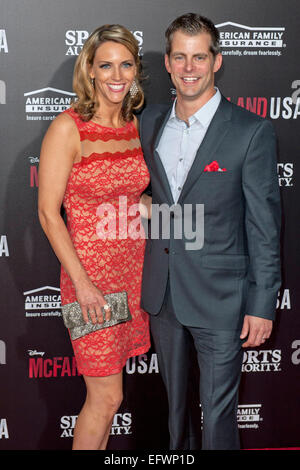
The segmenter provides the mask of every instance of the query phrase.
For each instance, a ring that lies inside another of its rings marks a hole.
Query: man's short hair
[[[166,41],[166,54],[170,55],[172,45],[172,41],[174,33],[179,30],[186,34],[191,35],[195,35],[201,33],[208,33],[211,37],[211,41],[210,50],[214,57],[220,52],[219,37],[219,33],[217,29],[211,20],[203,16],[193,13],[187,13],[177,18],[170,24],[165,33]]]

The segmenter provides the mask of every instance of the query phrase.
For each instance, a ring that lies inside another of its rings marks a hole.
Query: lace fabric
[[[67,217],[67,226],[78,256],[92,281],[104,294],[126,290],[132,321],[89,334],[72,342],[78,370],[82,374],[92,376],[102,376],[114,374],[121,371],[129,357],[146,352],[150,346],[148,315],[140,307],[140,300],[142,269],[145,245],[145,237],[138,210],[139,197],[149,182],[149,173],[144,161],[137,130],[132,122],[119,129],[107,128],[93,122],[84,122],[72,108],[66,111],[74,120],[80,135],[82,150],[81,160],[74,163],[67,185],[63,202]],[[62,305],[77,300],[74,287],[63,267],[61,267],[61,287]]]

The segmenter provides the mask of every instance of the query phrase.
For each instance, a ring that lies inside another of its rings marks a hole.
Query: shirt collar
[[[216,92],[208,102],[204,105],[195,113],[189,119],[190,127],[196,120],[204,127],[208,127],[220,103],[221,99],[221,94],[218,88],[215,87]],[[169,121],[178,121],[182,122],[176,115],[176,109],[175,111],[176,103],[177,99],[175,99],[172,108],[170,116]]]

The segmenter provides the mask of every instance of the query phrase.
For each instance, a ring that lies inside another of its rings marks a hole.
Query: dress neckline
[[[91,119],[89,122],[88,120],[88,122],[100,127],[100,128],[105,129],[119,131],[125,129],[130,125],[132,121],[128,122],[126,122],[125,126],[118,127],[114,128],[115,127],[104,126],[96,122]]]
[[[91,119],[88,121],[84,121],[82,120],[80,115],[71,107],[66,110],[68,112],[78,119],[84,124],[89,124],[91,123],[100,128],[105,129],[109,131],[121,131],[127,129],[134,122],[133,120],[128,122],[123,126],[114,128],[115,127],[104,126],[96,122]]]

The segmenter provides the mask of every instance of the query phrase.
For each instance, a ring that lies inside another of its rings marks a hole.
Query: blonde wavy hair
[[[73,76],[73,90],[76,95],[75,99],[72,103],[72,107],[81,117],[83,121],[88,121],[92,118],[99,106],[94,86],[89,75],[89,69],[93,62],[97,48],[103,43],[107,41],[113,41],[124,45],[133,55],[137,71],[135,81],[138,90],[133,98],[128,91],[122,105],[122,117],[127,123],[133,119],[133,112],[141,108],[144,102],[144,93],[140,84],[141,76],[141,67],[138,43],[131,32],[121,25],[115,24],[110,25],[104,25],[96,29],[89,37],[86,41],[76,61]]]

